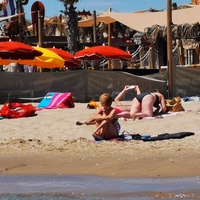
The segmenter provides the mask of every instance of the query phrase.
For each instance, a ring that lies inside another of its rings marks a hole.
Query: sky
[[[160,10],[164,9],[165,11],[167,7],[167,0],[78,0],[80,1],[74,5],[76,6],[78,11],[82,11],[84,8],[87,12],[89,9],[91,13],[95,10],[97,14],[101,14],[99,13],[106,10],[109,8],[116,12],[131,12],[148,9],[151,8]],[[45,8],[45,17],[52,17],[61,14],[59,11],[64,9],[64,7],[62,3],[58,0],[40,0],[43,4]],[[25,7],[24,5],[24,10],[26,14],[26,19],[31,19],[31,7],[35,0],[29,0],[29,2]],[[192,0],[172,0],[172,3],[176,2],[178,6],[191,3]]]

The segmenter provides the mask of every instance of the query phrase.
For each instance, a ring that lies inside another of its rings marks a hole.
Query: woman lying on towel
[[[166,110],[166,104],[164,96],[157,90],[153,90],[155,91],[151,93],[146,92],[142,94],[138,85],[134,85],[136,86],[125,86],[123,90],[120,93],[115,99],[116,108],[115,108],[118,114],[117,115],[118,117],[131,118],[134,120],[137,118],[151,117],[161,111],[161,112],[165,112]],[[120,101],[129,89],[135,89],[137,94],[137,96],[132,100],[131,105],[122,105],[121,101]]]
[[[105,93],[101,95],[99,100],[100,100],[101,107],[97,112],[97,113],[93,115],[90,119],[83,123],[79,122],[75,123],[78,125],[87,124],[85,125],[95,124],[96,126],[96,128],[92,135],[95,139],[96,140],[108,140],[112,139],[117,138],[117,137],[119,133],[119,125],[117,117],[117,113],[115,109],[111,106],[112,102],[112,98],[110,94],[109,93]]]

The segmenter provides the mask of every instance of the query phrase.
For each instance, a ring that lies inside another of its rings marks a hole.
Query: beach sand
[[[92,125],[88,125],[77,126],[75,121],[85,121],[97,110],[93,109],[87,109],[87,103],[75,103],[75,108],[65,109],[44,109],[36,112],[37,115],[32,117],[15,119],[6,119],[0,120],[0,164],[0,174],[21,175],[90,175],[112,177],[121,177],[125,178],[130,177],[176,177],[199,176],[200,172],[200,102],[190,102],[182,102],[185,112],[181,112],[161,118],[144,119],[135,121],[129,120],[119,120],[121,127],[121,131],[125,130],[135,134],[156,136],[163,133],[194,132],[196,135],[179,139],[145,142],[140,140],[122,141],[108,141],[94,142],[91,133],[96,128]],[[131,102],[122,102],[125,104]],[[35,106],[39,105],[34,103]]]

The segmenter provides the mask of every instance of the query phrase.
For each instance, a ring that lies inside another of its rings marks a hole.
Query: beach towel
[[[58,93],[53,96],[51,100],[51,101],[48,106],[45,107],[49,109],[58,108],[71,108],[75,107],[74,101],[73,101],[71,93],[70,92],[68,93]]]
[[[58,93],[56,92],[48,92],[45,97],[41,100],[38,106],[38,108],[46,108],[50,103],[54,95]]]
[[[176,133],[171,134],[167,133],[161,134],[157,136],[153,137],[145,138],[141,139],[144,141],[156,141],[160,140],[175,139],[181,139],[185,137],[191,136],[195,134],[194,132],[178,132]]]
[[[181,139],[185,137],[191,136],[195,134],[194,132],[184,132],[170,133],[172,134],[166,133],[160,134],[157,136],[145,135],[135,134],[137,133],[132,134],[128,132],[124,131],[121,135],[119,135],[117,139],[121,141],[134,140],[141,140],[145,142],[150,141],[166,140],[171,139]]]
[[[54,92],[48,92],[44,98],[41,101],[38,106],[38,108],[43,109],[47,109],[64,108],[71,108],[75,107],[75,105],[72,96],[71,92],[66,93]]]
[[[27,105],[20,103],[5,103],[1,109],[0,111],[1,115],[1,117],[8,118],[15,118],[26,117],[33,116],[35,114],[36,110],[36,108],[31,104],[25,104]]]

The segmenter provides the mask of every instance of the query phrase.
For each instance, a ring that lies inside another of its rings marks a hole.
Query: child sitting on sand
[[[112,97],[109,93],[105,93],[101,95],[99,100],[100,100],[101,107],[97,112],[97,113],[93,115],[90,119],[83,123],[79,122],[75,123],[78,125],[86,124],[87,125],[94,124],[96,125],[96,129],[92,134],[96,141],[97,140],[107,140],[117,138],[119,131],[118,129],[119,125],[117,118],[117,113],[115,109],[111,106],[112,102]]]

